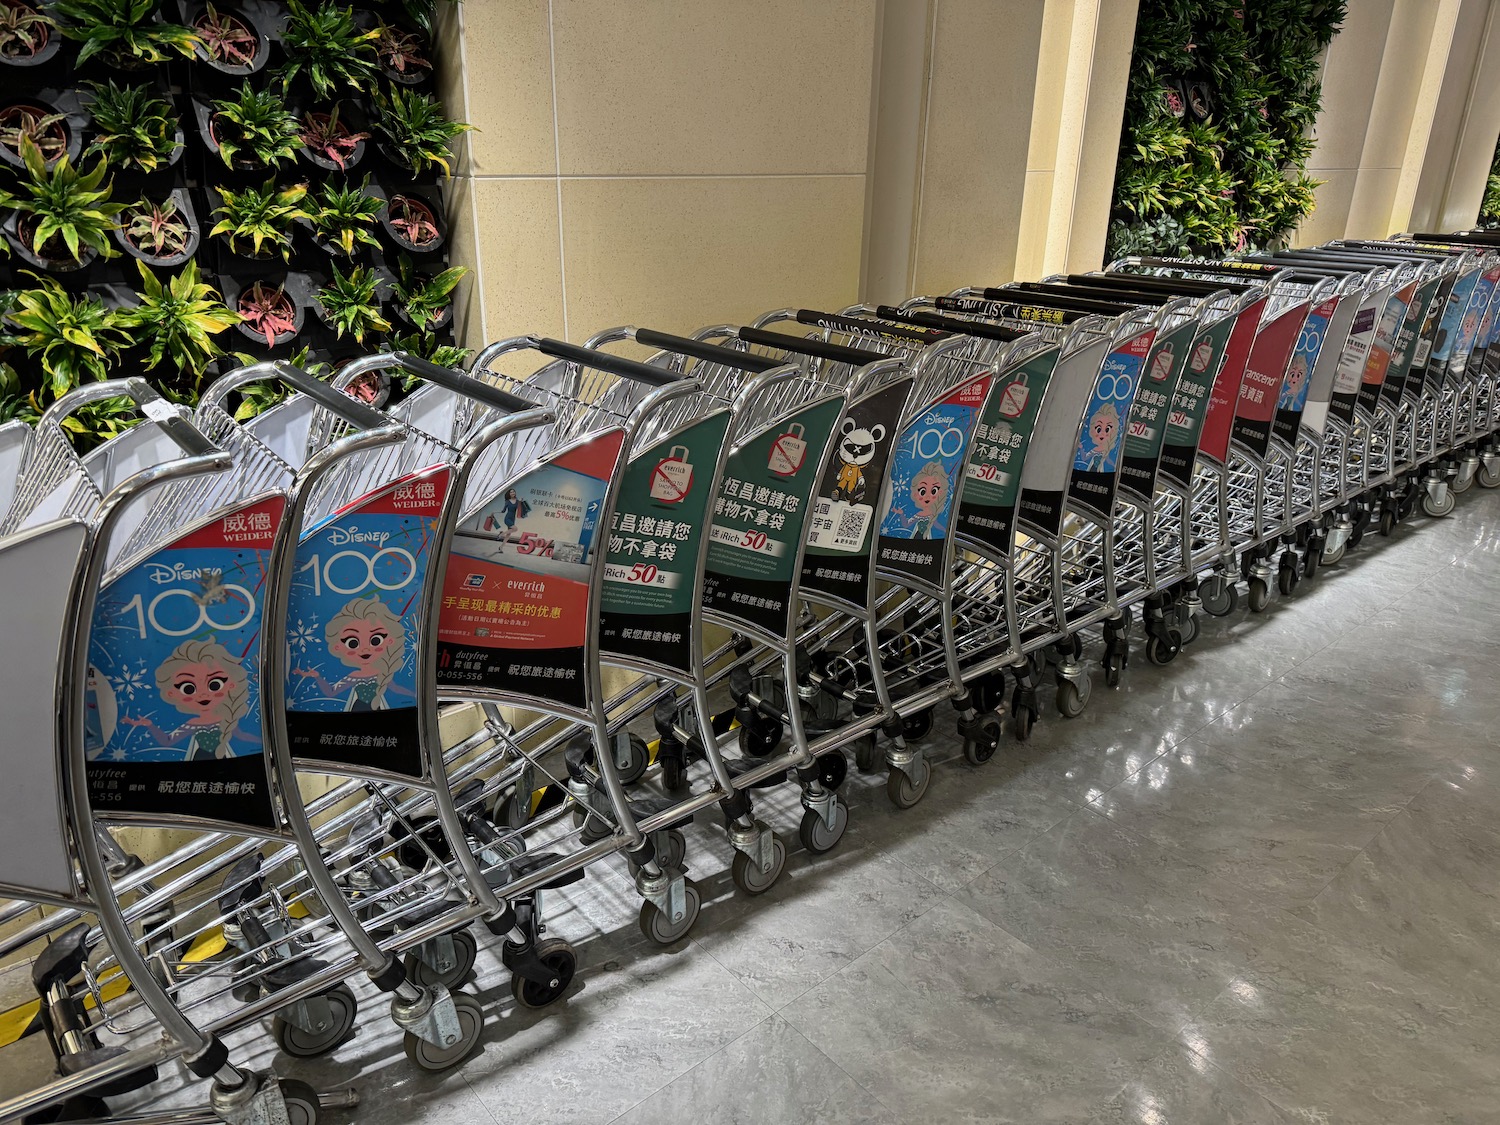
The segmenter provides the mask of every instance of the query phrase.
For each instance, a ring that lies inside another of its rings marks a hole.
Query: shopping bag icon
[[[651,473],[649,490],[652,500],[668,504],[681,503],[687,496],[691,488],[693,479],[693,467],[686,459],[689,450],[684,446],[679,445],[671,447],[668,457],[659,462]]]
[[[1002,417],[1011,419],[1018,418],[1024,411],[1029,400],[1029,389],[1023,382],[1013,382],[1002,390],[998,409]]]
[[[804,438],[805,428],[801,423],[794,423],[788,426],[787,431],[776,437],[772,443],[768,458],[768,469],[773,473],[783,476],[794,476],[803,465],[806,455],[807,443]]]

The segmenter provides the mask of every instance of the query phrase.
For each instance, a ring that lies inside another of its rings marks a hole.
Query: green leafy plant
[[[158,64],[168,61],[171,55],[191,56],[200,41],[187,27],[155,21],[159,0],[52,0],[50,13],[59,21],[63,35],[83,43],[76,60],[80,65],[97,54],[118,65]]]
[[[37,146],[27,140],[21,145],[28,176],[20,183],[25,195],[15,198],[13,207],[28,218],[22,224],[32,251],[39,257],[54,261],[81,261],[85,248],[91,248],[104,257],[113,257],[117,252],[110,246],[109,235],[117,226],[117,216],[125,205],[111,202],[112,184],[104,181],[106,163],[100,158],[87,173],[73,167],[65,155],[49,168]],[[61,248],[66,248],[67,258],[61,255]]]
[[[376,296],[378,279],[373,270],[366,266],[355,266],[345,275],[335,266],[331,283],[317,291],[317,298],[322,307],[324,316],[339,338],[347,334],[352,335],[356,342],[362,342],[366,333],[372,331],[390,331],[390,323],[382,316]]]
[[[256,90],[247,80],[235,97],[213,102],[211,126],[221,157],[226,165],[232,166],[237,155],[269,168],[293,159],[301,142],[298,122],[278,93],[272,90]]]
[[[377,126],[392,152],[416,174],[432,167],[441,167],[445,174],[450,174],[450,141],[473,126],[447,118],[437,97],[396,86],[385,96],[376,98]]]
[[[275,346],[281,337],[293,334],[297,331],[295,306],[283,288],[257,281],[240,293],[237,303],[237,311],[245,327],[252,333],[264,336],[268,347]]]
[[[245,254],[245,243],[250,243],[249,256],[266,257],[270,248],[279,250],[283,258],[289,260],[292,246],[292,224],[299,219],[310,219],[312,215],[301,205],[307,194],[307,185],[301,184],[279,189],[272,178],[259,188],[251,187],[238,191],[226,188],[220,190],[222,201],[212,213],[220,218],[211,231],[211,235],[225,235],[236,252]]]
[[[1320,106],[1320,57],[1344,18],[1346,0],[1273,0],[1252,6],[1239,0],[1143,0],[1139,9],[1106,257],[1148,252],[1227,254],[1282,240],[1314,208],[1316,183],[1303,172],[1313,144],[1310,132]],[[1179,119],[1170,103],[1178,79],[1206,82],[1210,95],[1206,121],[1189,112]]]
[[[419,37],[403,30],[382,24],[377,28],[375,44],[380,66],[399,75],[407,76],[421,70],[432,70],[432,63],[425,55],[425,46]]]
[[[14,309],[5,314],[5,323],[14,331],[18,345],[39,362],[47,380],[47,389],[55,398],[87,382],[106,379],[111,362],[130,340],[119,327],[117,314],[96,297],[87,294],[71,295],[54,279],[26,272],[39,283],[37,288],[18,292]]]
[[[452,292],[468,271],[465,266],[450,267],[434,275],[423,274],[414,269],[410,260],[403,258],[393,287],[398,300],[402,302],[411,321],[424,331],[441,318],[444,311],[452,304]]]
[[[1478,222],[1480,226],[1488,228],[1500,225],[1500,143],[1497,143],[1490,171],[1486,183],[1486,187],[1479,211]]]
[[[369,182],[367,177],[360,187],[345,186],[329,183],[315,197],[311,220],[314,229],[324,239],[347,255],[353,255],[358,244],[379,245],[372,231],[383,202],[377,197],[366,194]]]
[[[49,113],[41,107],[18,104],[0,109],[0,143],[21,156],[23,143],[29,141],[38,147],[49,164],[67,151],[69,136],[66,114]]]
[[[222,303],[216,290],[201,281],[196,262],[190,260],[180,272],[164,283],[142,262],[137,263],[143,281],[137,305],[117,313],[116,324],[123,328],[140,330],[150,342],[146,368],[152,370],[168,359],[174,369],[197,380],[208,363],[222,352],[212,337],[239,323],[241,318]]]
[[[254,63],[260,40],[254,30],[233,13],[220,13],[211,2],[193,24],[193,30],[200,38],[203,52],[213,61],[223,66],[234,67],[247,67]]]
[[[170,196],[158,204],[144,198],[122,211],[121,224],[126,237],[138,249],[156,258],[168,258],[180,255],[186,251],[192,236],[191,228],[174,201]]]
[[[47,45],[51,33],[52,21],[35,6],[15,0],[9,3],[0,3],[0,57],[19,59],[31,57]]]
[[[289,0],[287,24],[281,40],[289,58],[280,73],[287,83],[305,71],[318,97],[327,99],[341,89],[367,88],[378,72],[375,44],[377,31],[360,31],[352,8],[326,2],[311,10],[298,0]]]
[[[177,117],[171,102],[154,93],[148,86],[118,86],[112,80],[103,84],[93,83],[94,99],[89,109],[96,134],[86,153],[98,153],[113,165],[132,164],[148,172],[169,161],[176,147]]]
[[[461,347],[439,343],[435,334],[427,332],[416,332],[407,335],[394,337],[389,344],[393,350],[405,351],[444,367],[462,369],[467,363],[472,351]],[[420,376],[408,374],[404,378],[403,387],[409,391],[421,382]]]
[[[347,168],[348,161],[352,159],[360,142],[368,139],[369,133],[352,131],[339,120],[339,107],[336,103],[328,112],[310,111],[303,115],[299,128],[299,139],[304,147],[332,163],[342,170]]]

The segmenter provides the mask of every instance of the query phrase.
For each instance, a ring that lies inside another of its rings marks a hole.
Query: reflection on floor
[[[1157,669],[1138,654],[1115,692],[1097,674],[1089,711],[1072,722],[1047,711],[1031,741],[976,769],[965,765],[943,714],[927,747],[938,764],[926,801],[907,813],[890,807],[882,779],[850,775],[851,830],[836,853],[813,860],[796,845],[796,798],[768,797],[759,809],[795,847],[782,883],[758,902],[733,892],[723,834],[705,824],[690,831],[689,865],[707,904],[692,938],[666,951],[648,945],[635,926],[638,899],[620,873],[602,872],[548,900],[552,929],[580,943],[585,964],[567,999],[542,1014],[516,1009],[499,959],[482,950],[475,990],[492,1013],[480,1052],[459,1071],[436,1079],[415,1074],[371,995],[356,1036],[327,1061],[295,1067],[259,1042],[259,1060],[325,1087],[356,1083],[365,1105],[328,1121],[510,1123],[897,1122],[1475,1122],[1493,1119],[1500,1100],[1500,979],[1494,972],[1500,905],[1500,695],[1493,687],[1500,642],[1500,495],[1474,490],[1447,521],[1421,521],[1366,546],[1265,613],[1206,620],[1202,637],[1172,665]]]

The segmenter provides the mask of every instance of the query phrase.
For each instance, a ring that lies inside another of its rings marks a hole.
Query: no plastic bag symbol
[[[686,460],[688,449],[681,445],[672,447],[667,458],[663,459],[652,471],[649,490],[652,499],[661,503],[674,504],[683,502],[691,489],[693,478],[693,466]]]
[[[1002,417],[1012,419],[1020,417],[1024,411],[1029,400],[1029,389],[1024,383],[1015,382],[1008,385],[1002,390],[998,408]]]
[[[789,425],[787,431],[773,440],[768,457],[768,468],[772,473],[782,476],[791,476],[796,474],[802,466],[805,459],[807,444],[804,438],[805,428],[800,422]]]

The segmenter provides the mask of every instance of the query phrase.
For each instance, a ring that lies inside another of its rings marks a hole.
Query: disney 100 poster
[[[417,710],[417,667],[420,644],[422,596],[438,520],[452,473],[436,468],[407,477],[348,506],[304,534],[298,546],[287,623],[288,654],[286,688],[288,734],[294,756],[379,769],[412,776],[422,775]]]
[[[1073,461],[1074,472],[1069,491],[1073,497],[1099,511],[1108,512],[1113,501],[1116,471],[1125,436],[1126,424],[1140,383],[1143,367],[1155,337],[1154,331],[1143,331],[1110,352],[1106,358],[1087,405]]]
[[[274,822],[264,765],[259,690],[260,635],[270,550],[285,502],[274,498],[219,515],[112,580],[100,591],[91,628],[85,702],[85,744],[91,800],[100,810],[192,816],[269,828]]]
[[[992,376],[986,373],[928,408],[902,431],[891,457],[891,488],[880,523],[879,565],[897,570],[934,582],[941,577],[949,518],[978,416],[990,388]]]

